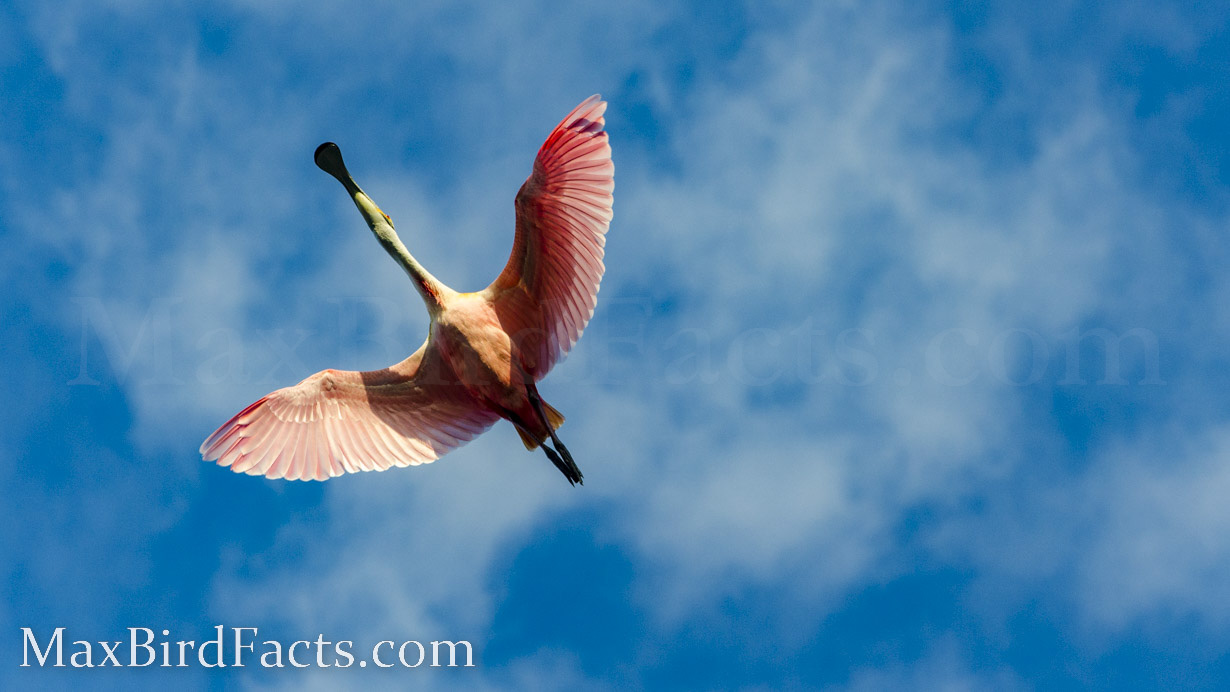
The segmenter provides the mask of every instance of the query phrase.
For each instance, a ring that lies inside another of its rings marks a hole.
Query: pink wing
[[[593,313],[602,276],[605,236],[612,218],[613,164],[603,117],[607,104],[596,94],[580,104],[552,131],[538,153],[532,173],[516,197],[516,236],[511,257],[501,275],[485,290],[506,330],[517,339],[525,370],[539,380],[577,341]]]
[[[327,370],[315,374],[296,385],[272,392],[243,410],[211,435],[199,448],[204,459],[243,473],[295,480],[323,480],[346,473],[387,469],[431,462],[486,430],[500,417],[480,405],[458,381],[429,342],[406,360],[385,370],[366,372]]]

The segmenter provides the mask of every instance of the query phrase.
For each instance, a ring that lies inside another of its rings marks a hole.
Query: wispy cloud
[[[91,354],[90,378],[118,388],[131,412],[131,449],[145,461],[106,476],[106,491],[74,490],[71,501],[24,485],[23,496],[64,512],[14,543],[53,589],[67,588],[54,553],[33,548],[85,521],[96,527],[73,559],[91,564],[133,554],[204,505],[259,524],[247,535],[216,530],[209,616],[261,619],[292,631],[384,632],[489,639],[508,593],[510,562],[561,522],[578,522],[634,565],[626,607],[645,625],[618,671],[544,645],[469,678],[433,677],[436,685],[643,685],[672,666],[662,642],[714,631],[742,646],[770,640],[780,661],[807,651],[822,624],[867,589],[931,567],[969,573],[965,606],[996,632],[1030,601],[1057,615],[1054,628],[1121,642],[1146,620],[1163,629],[1186,617],[1214,630],[1225,620],[1218,587],[1230,563],[1218,544],[1226,406],[1215,370],[1230,322],[1222,305],[1225,214],[1155,184],[1130,94],[1108,77],[1108,64],[1136,44],[1190,58],[1207,37],[1188,16],[1133,5],[1108,17],[1021,17],[1008,7],[948,15],[887,5],[732,10],[728,18],[678,4],[571,10],[379,5],[367,13],[240,3],[208,19],[157,8],[29,10],[28,36],[64,90],[58,107],[84,125],[62,176],[34,167],[48,194],[27,198],[17,177],[4,178],[5,211],[19,247],[70,268],[46,315]],[[248,400],[325,367],[378,368],[417,345],[427,324],[397,267],[383,257],[334,185],[310,165],[311,148],[327,138],[341,142],[356,175],[435,274],[460,288],[481,288],[501,267],[512,238],[511,199],[543,134],[577,99],[604,90],[617,166],[616,211],[599,311],[577,353],[544,384],[590,482],[580,494],[566,487],[503,426],[430,468],[344,479],[318,491],[256,482],[234,508],[218,495],[217,470],[186,459],[198,438]],[[1017,685],[1028,675],[977,656],[954,634],[914,659],[856,666],[838,679],[858,689],[948,681],[954,688]],[[151,494],[171,497],[130,533],[88,517]],[[106,62],[122,43],[102,23],[149,39]],[[137,582],[166,567],[125,561]],[[81,594],[98,600],[118,587],[113,579]],[[252,686],[312,682],[255,675]],[[566,554],[549,580],[575,578]],[[1176,101],[1164,117],[1180,121],[1193,107]],[[1097,39],[1067,47],[1068,33]],[[5,160],[31,155],[6,144]]]

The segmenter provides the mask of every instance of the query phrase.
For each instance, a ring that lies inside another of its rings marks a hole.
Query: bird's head
[[[315,150],[314,159],[317,166],[337,179],[344,184],[350,177],[338,146],[332,142],[324,142]]]

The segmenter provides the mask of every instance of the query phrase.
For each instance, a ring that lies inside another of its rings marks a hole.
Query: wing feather
[[[593,313],[604,268],[605,234],[612,218],[614,167],[603,115],[607,104],[596,95],[579,104],[550,134],[539,151],[531,174],[516,197],[517,227],[512,255],[499,277],[485,290],[506,330],[519,339],[519,350],[529,357],[522,367],[538,380],[577,342]]]
[[[499,417],[468,393],[429,342],[401,363],[381,371],[361,372],[326,370],[309,377],[297,385],[272,392],[238,413],[205,440],[200,449],[203,458],[241,473],[294,480],[323,480],[347,473],[429,463],[488,429]]]

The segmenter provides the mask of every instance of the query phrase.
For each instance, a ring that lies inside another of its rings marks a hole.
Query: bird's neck
[[[395,231],[390,220],[353,181],[345,180],[345,184],[359,210],[365,217],[373,233],[384,248],[402,267],[410,277],[432,316],[435,317],[443,307],[443,302],[452,291],[429,272],[413,257]]]
[[[403,268],[411,279],[433,318],[443,307],[446,294],[452,291],[424,268],[411,254],[390,227],[391,242],[386,241],[382,234],[377,231],[377,237],[388,252]]]

